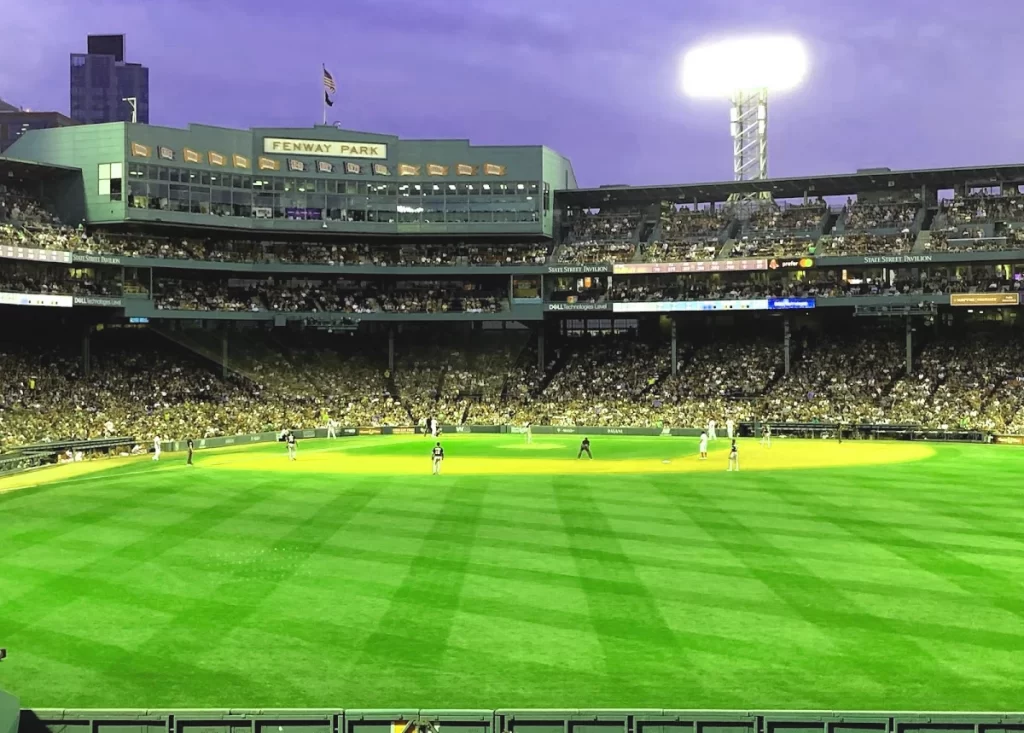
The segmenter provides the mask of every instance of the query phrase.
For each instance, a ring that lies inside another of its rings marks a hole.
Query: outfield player
[[[439,426],[438,422],[434,417],[430,417],[428,421],[432,438],[433,436],[435,439],[438,435],[439,430]]]
[[[717,425],[716,421],[712,418],[713,419],[709,419],[707,429],[708,436],[710,440],[717,440],[717,435],[716,431]]]
[[[338,426],[338,422],[332,418],[327,421],[327,438],[337,438],[336,431]]]
[[[296,439],[293,432],[289,431],[286,438],[287,447],[289,459],[292,461],[296,461],[297,447]]]
[[[439,441],[435,446],[432,450],[432,471],[433,475],[439,475],[441,471],[441,465],[444,459],[444,451]]]
[[[153,444],[154,450],[153,461],[157,461],[160,459],[162,442],[161,436],[157,435],[154,437]]]
[[[525,426],[525,431],[526,441],[527,445],[532,443],[532,422],[527,422]]]
[[[728,467],[727,471],[739,471],[738,452],[736,442],[734,439],[731,444],[728,460]]]
[[[580,459],[585,452],[587,454],[589,459],[593,458],[590,447],[590,443],[589,438],[585,437],[582,441],[580,447],[577,458]]]
[[[763,424],[762,432],[761,445],[770,448],[771,446],[771,426],[767,423]]]
[[[707,456],[708,444],[708,436],[706,432],[702,432],[700,438],[699,450],[700,456],[700,460],[706,460]]]
[[[189,438],[187,441],[187,465],[193,466],[193,460],[194,446],[193,439]]]
[[[735,428],[735,424],[732,418],[728,418],[726,422],[727,438],[731,441],[735,436],[734,432]]]

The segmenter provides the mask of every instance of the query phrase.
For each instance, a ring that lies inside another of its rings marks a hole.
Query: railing
[[[1024,713],[970,712],[813,711],[686,710],[660,709],[632,710],[600,709],[554,709],[444,710],[395,707],[387,710],[279,709],[96,710],[33,709],[22,710],[18,733],[122,733],[127,730],[146,733],[236,733],[240,730],[264,733],[434,733],[451,728],[463,733],[934,733],[1024,733]]]

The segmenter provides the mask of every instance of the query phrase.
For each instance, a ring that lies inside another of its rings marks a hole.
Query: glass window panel
[[[123,178],[123,164],[119,162],[115,163],[112,163],[110,167],[110,178]]]

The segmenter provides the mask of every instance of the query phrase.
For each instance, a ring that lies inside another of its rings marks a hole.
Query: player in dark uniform
[[[591,460],[593,458],[590,447],[590,443],[589,438],[585,437],[582,441],[580,447],[577,458],[580,459],[585,452],[588,456]]]
[[[187,452],[188,450],[187,459],[187,465],[194,465],[193,462],[194,445],[193,441],[190,437],[187,441]]]
[[[738,451],[736,442],[734,439],[731,444],[728,460],[728,467],[727,471],[739,471],[738,456]]]
[[[439,441],[435,446],[432,450],[432,471],[433,475],[439,475],[444,457],[444,451]]]

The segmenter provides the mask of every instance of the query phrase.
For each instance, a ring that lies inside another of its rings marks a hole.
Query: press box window
[[[98,169],[98,194],[101,196],[109,196],[111,201],[118,201],[122,200],[123,163],[118,162],[112,163],[99,164]]]

